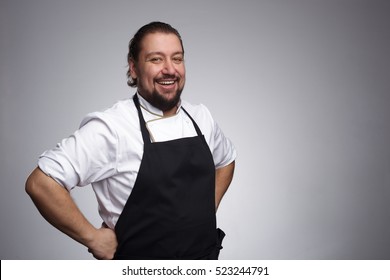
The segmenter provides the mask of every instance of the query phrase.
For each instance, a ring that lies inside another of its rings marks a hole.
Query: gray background
[[[225,132],[235,143],[238,153],[235,178],[219,209],[217,222],[228,233],[221,259],[390,259],[390,60],[390,1],[320,1],[298,0],[274,1],[104,1],[0,0],[0,89],[1,93],[0,124],[0,185],[1,189],[0,218],[0,259],[92,259],[86,249],[49,225],[40,215],[24,191],[24,181],[36,164],[38,156],[75,130],[85,114],[108,107],[119,99],[127,98],[135,92],[126,85],[126,58],[128,41],[139,27],[153,20],[168,21],[182,33],[186,52],[187,82],[183,97],[192,102],[206,104]],[[94,195],[90,187],[75,190],[72,194],[81,208],[95,226],[100,224]]]

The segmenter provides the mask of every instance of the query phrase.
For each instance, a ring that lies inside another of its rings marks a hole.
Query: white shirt
[[[70,191],[76,186],[85,186],[91,184],[98,201],[100,215],[104,221],[110,228],[114,227],[133,188],[143,156],[143,142],[137,110],[132,99],[127,99],[118,102],[103,112],[95,112],[87,115],[82,121],[79,129],[71,136],[62,140],[55,148],[44,152],[39,158],[38,165],[40,169]],[[182,105],[195,121],[204,135],[213,156],[216,169],[226,166],[235,160],[236,151],[229,139],[225,137],[208,110],[204,105],[192,105],[182,100],[176,115],[169,117],[164,117],[162,112],[150,104],[138,94],[142,112],[151,137],[152,142],[166,141],[186,137],[197,136],[196,131],[190,119],[181,108]]]

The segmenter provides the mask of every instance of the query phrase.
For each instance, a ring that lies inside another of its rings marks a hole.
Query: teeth
[[[175,81],[160,81],[157,83],[164,85],[171,85],[175,83]]]

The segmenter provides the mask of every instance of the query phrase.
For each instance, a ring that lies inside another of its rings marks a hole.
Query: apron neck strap
[[[139,118],[141,131],[143,139],[144,145],[151,144],[150,136],[145,124],[145,121],[141,111],[139,100],[137,94],[136,94],[133,96],[133,100],[135,105],[137,109]]]
[[[202,133],[200,129],[197,124],[191,116],[184,108],[182,105],[181,109],[183,109],[183,110],[188,116],[191,120],[193,124],[198,136],[202,136]]]

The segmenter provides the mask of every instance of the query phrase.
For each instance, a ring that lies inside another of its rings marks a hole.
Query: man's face
[[[138,58],[138,62],[130,61],[130,73],[133,78],[137,78],[137,85],[138,91],[141,95],[145,99],[154,106],[167,113],[174,113],[176,110],[176,106],[180,100],[180,96],[185,84],[185,76],[184,53],[179,39],[175,34],[157,33],[152,33],[145,36],[141,43],[141,50]]]

